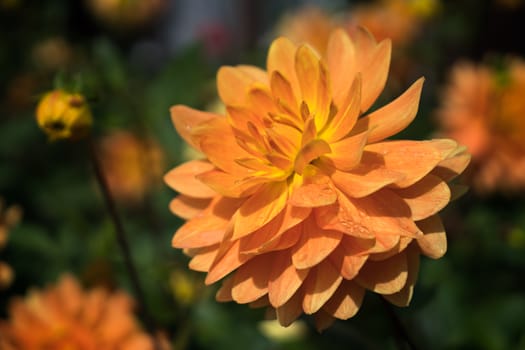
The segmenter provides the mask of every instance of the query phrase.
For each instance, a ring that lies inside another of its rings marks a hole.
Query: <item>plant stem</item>
[[[146,306],[146,300],[138,275],[137,270],[132,258],[128,242],[122,221],[116,209],[115,203],[112,197],[104,174],[101,167],[93,140],[89,138],[89,148],[90,158],[98,185],[101,191],[109,215],[113,223],[116,235],[117,241],[124,259],[125,266],[127,271],[139,305],[139,308],[143,314],[146,328],[153,334],[155,329],[153,320]]]
[[[382,297],[380,297],[387,313],[390,319],[394,329],[396,340],[397,345],[399,350],[403,350],[405,348],[404,344],[408,345],[409,349],[414,350],[418,350],[418,348],[411,337],[398,316],[393,309],[392,305],[386,300]]]

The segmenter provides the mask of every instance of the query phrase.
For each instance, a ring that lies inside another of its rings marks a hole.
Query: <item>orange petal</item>
[[[323,307],[323,310],[337,318],[342,320],[346,320],[352,317],[356,314],[360,307],[364,298],[365,290],[354,282],[343,280],[335,293],[326,303]]]
[[[174,199],[170,202],[169,207],[170,211],[176,215],[182,218],[187,220],[192,218],[204,210],[210,204],[211,200],[210,198],[197,198],[184,195],[179,195]]]
[[[275,250],[276,244],[278,244],[282,235],[287,233],[308,217],[312,209],[308,208],[294,207],[288,204],[287,207],[273,219],[268,223],[256,231],[252,234],[245,236],[241,238],[241,252],[244,254],[259,253],[266,251]],[[298,234],[294,234],[287,238],[292,238],[301,234],[302,230]]]
[[[416,282],[418,277],[420,256],[418,249],[413,246],[411,246],[406,250],[407,254],[408,272],[407,281],[404,287],[400,291],[393,294],[383,296],[386,300],[395,305],[400,307],[404,307],[408,306],[411,300]]]
[[[296,97],[300,93],[299,88],[299,84],[295,72],[295,57],[297,48],[288,38],[280,37],[272,42],[268,52],[267,61],[267,70],[271,75],[274,71],[278,71],[290,84]]]
[[[303,228],[303,234],[297,244],[292,248],[292,260],[295,267],[299,269],[309,268],[318,264],[330,254],[337,246],[340,242],[343,234],[339,231],[331,230],[324,230],[318,227],[313,216],[311,216],[301,224]]]
[[[356,72],[355,55],[355,48],[353,43],[346,32],[342,29],[336,29],[330,36],[327,48],[327,63],[329,70],[331,73],[332,90],[334,94],[334,101],[338,107],[342,105],[347,96],[350,82],[354,81]]]
[[[456,177],[464,171],[468,165],[471,159],[471,155],[463,151],[463,152],[450,158],[441,161],[431,173],[438,176],[446,182],[450,181]]]
[[[300,289],[283,305],[276,309],[277,318],[281,326],[286,327],[293,323],[302,313],[302,303],[304,296],[304,292]]]
[[[308,274],[308,269],[297,270],[292,263],[291,254],[290,250],[284,250],[276,255],[271,265],[271,269],[268,286],[268,293],[270,302],[273,307],[278,308],[286,304],[302,284]]]
[[[314,316],[316,331],[321,332],[328,328],[335,322],[335,318],[331,315],[322,309],[321,309],[312,316]]]
[[[431,258],[436,259],[440,258],[446,253],[447,245],[446,233],[439,215],[434,215],[426,219],[417,222],[418,227],[423,231],[424,235],[418,236],[417,243],[422,253]]]
[[[402,188],[407,187],[417,182],[430,172],[443,158],[442,150],[434,145],[441,144],[443,140],[437,140],[433,141],[391,141],[372,144],[365,146],[365,150],[375,154],[376,162],[383,162],[386,168],[406,175],[403,179],[395,182],[395,185]]]
[[[273,71],[271,77],[271,82],[270,80],[272,95],[277,99],[283,102],[287,106],[292,109],[295,114],[298,114],[298,104],[291,85],[289,81],[278,71]]]
[[[228,278],[224,279],[220,288],[217,292],[215,297],[217,301],[222,302],[234,301],[233,300],[232,293],[232,289],[234,285],[233,280],[234,280],[233,276]]]
[[[224,252],[216,257],[216,258],[209,270],[205,280],[205,284],[208,285],[214,283],[227,275],[236,269],[243,264],[244,264],[251,258],[240,254],[239,246],[240,247],[239,241],[235,241],[227,243],[228,247],[224,248]]]
[[[188,221],[178,229],[172,239],[172,246],[178,248],[198,248],[213,245],[221,241],[227,225],[227,221],[216,216],[208,215],[194,218]]]
[[[312,314],[318,311],[329,299],[335,292],[339,286],[342,280],[342,276],[338,272],[333,266],[329,260],[324,260],[318,264],[315,268],[311,269],[304,283],[304,290],[305,296],[303,300],[303,309],[306,314]]]
[[[276,255],[272,253],[257,256],[241,266],[236,271],[233,279],[232,296],[235,301],[242,304],[252,302],[265,295],[268,291],[268,285],[270,269],[269,267]]]
[[[362,253],[370,248],[370,241],[373,245],[373,240],[366,240],[355,238],[356,237],[345,236],[340,244],[329,257],[330,260],[334,266],[345,279],[352,280],[357,274],[366,261],[368,256]]]
[[[303,146],[303,147],[298,153],[295,160],[294,167],[297,174],[302,174],[306,166],[316,159],[323,155],[331,152],[330,145],[325,141],[321,139],[316,139]]]
[[[376,100],[384,88],[388,75],[391,56],[391,41],[388,39],[382,41],[375,47],[374,51],[368,59],[365,67],[363,67],[361,72],[363,81],[366,82],[362,87],[361,106],[361,111],[364,112],[368,110]]]
[[[337,199],[337,194],[329,177],[325,175],[316,167],[309,165],[304,169],[302,177],[296,174],[293,181],[299,183],[296,185],[294,184],[291,196],[289,202],[291,205],[301,207],[316,207],[328,205],[334,203]]]
[[[362,83],[360,74],[358,74],[354,80],[348,92],[348,94],[340,105],[338,105],[338,110],[334,117],[328,122],[324,130],[321,131],[322,138],[326,140],[330,144],[335,142],[348,135],[353,128],[356,122],[360,112],[361,86]]]
[[[243,179],[219,170],[215,169],[201,174],[196,178],[217,193],[227,197],[240,198],[251,195],[256,192],[260,187],[262,182],[268,181],[261,177],[248,177]]]
[[[295,69],[301,92],[301,100],[305,101],[311,112],[315,112],[317,108],[317,96],[319,72],[319,57],[313,49],[307,45],[302,45],[298,47],[295,56]]]
[[[363,130],[371,130],[368,143],[375,143],[393,135],[405,129],[414,119],[418,110],[419,102],[424,78],[419,78],[414,84],[395,100],[377,110],[358,120],[353,132],[360,132]],[[362,81],[366,81],[364,75]]]
[[[407,255],[405,251],[390,258],[379,262],[369,261],[361,268],[359,275],[355,279],[357,283],[363,287],[380,294],[392,294],[400,291],[405,285],[407,281],[408,271]]]
[[[233,161],[236,159],[249,158],[251,155],[238,145],[232,128],[226,117],[222,118],[217,118],[201,124],[193,129],[192,135],[195,141],[200,145],[200,149],[205,153],[209,161],[225,172],[232,174],[247,174],[249,170]]]
[[[168,186],[169,186],[180,193],[193,197],[200,198],[210,198],[218,194],[212,189],[197,179],[196,175],[212,170],[214,167],[210,162],[199,160],[194,160],[185,163],[171,170],[164,176],[164,180]]]
[[[368,131],[348,137],[345,138],[337,142],[330,144],[331,153],[324,155],[323,158],[327,159],[337,169],[343,171],[348,171],[353,169],[360,163],[364,147],[367,142],[368,135]]]
[[[197,271],[203,272],[207,272],[211,266],[216,256],[219,244],[215,244],[208,247],[192,249],[192,253],[193,257],[190,261],[188,265],[190,269]]]
[[[403,189],[394,190],[395,193],[400,196],[403,200],[410,208],[413,220],[422,220],[438,212],[446,206],[450,200],[451,194],[448,185],[438,177],[429,174],[413,185]]]
[[[251,233],[260,228],[269,222],[274,218],[285,208],[288,197],[288,190],[286,181],[281,181],[263,185],[260,190],[247,199],[238,210],[238,214],[234,226],[234,240]]]
[[[174,125],[178,133],[188,144],[197,149],[200,149],[199,145],[193,141],[191,134],[194,127],[204,122],[222,116],[215,114],[201,111],[190,108],[186,106],[180,105],[176,105],[170,108],[171,118]]]
[[[244,66],[233,67],[229,66],[222,66],[217,73],[217,87],[220,98],[227,105],[240,105],[244,104],[248,89],[255,83],[259,81],[266,76],[265,72],[256,67]]]

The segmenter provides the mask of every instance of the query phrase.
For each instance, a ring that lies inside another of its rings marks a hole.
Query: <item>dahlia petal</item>
[[[231,293],[234,301],[242,304],[252,302],[267,294],[270,269],[268,267],[272,262],[276,255],[271,253],[257,256],[240,266],[235,273],[233,280],[233,285]]]
[[[354,129],[356,133],[365,130],[370,130],[368,143],[372,143],[383,140],[403,130],[412,122],[416,115],[418,108],[424,78],[420,78],[414,84],[395,100],[377,110],[358,120]],[[366,81],[364,75],[362,81]]]
[[[226,106],[227,116],[230,123],[236,130],[249,134],[248,123],[252,123],[254,125],[258,128],[263,128],[264,126],[263,122],[252,110],[245,107],[239,106]]]
[[[266,307],[270,305],[268,297],[268,295],[264,295],[258,299],[250,303],[249,302],[249,307],[252,308],[257,308]],[[268,311],[275,313],[275,312],[271,307],[269,311],[268,309],[267,312],[265,316],[265,319],[275,319],[275,314],[271,315]]]
[[[309,45],[302,45],[298,47],[295,56],[295,69],[299,84],[301,93],[302,101],[305,101],[311,112],[317,111],[317,98],[319,71],[319,56]]]
[[[417,243],[423,254],[431,258],[436,259],[441,258],[446,253],[447,247],[447,241],[445,231],[441,220],[438,215],[434,215],[423,220],[417,222],[418,227],[423,231],[424,235],[418,236]]]
[[[321,309],[321,310],[314,314],[315,327],[318,332],[322,332],[324,330],[328,328],[335,322],[335,318],[331,315],[325,311]]]
[[[300,238],[302,233],[302,230],[298,224],[297,226],[293,227],[285,232],[276,239],[272,240],[261,248],[259,252],[265,252],[282,250],[290,248],[296,245]]]
[[[221,117],[201,124],[193,129],[192,134],[195,142],[199,142],[200,148],[206,155],[210,162],[225,172],[232,174],[247,174],[249,170],[233,161],[235,159],[249,158],[251,155],[238,145],[231,126],[226,117]]]
[[[355,277],[368,258],[365,252],[373,246],[375,240],[366,240],[344,235],[340,244],[329,257],[330,260],[334,266],[345,280],[351,280]]]
[[[376,192],[380,189],[389,185],[400,181],[406,177],[403,173],[388,169],[375,160],[371,161],[376,157],[371,157],[372,153],[364,151],[361,160],[363,161],[355,168],[347,172],[336,170],[331,174],[332,180],[338,189],[348,196],[354,198],[359,198],[364,197]]]
[[[236,239],[247,235],[257,230],[269,222],[279,214],[285,208],[288,197],[288,189],[285,181],[264,184],[260,190],[247,199],[239,208],[237,217],[234,224],[234,231],[233,238]]]
[[[469,187],[464,185],[452,184],[451,184],[447,186],[449,186],[451,194],[450,201],[453,201],[459,198],[465,194],[467,192],[468,192]]]
[[[288,39],[283,37],[280,37],[272,42],[268,52],[267,61],[267,71],[271,74],[275,71],[277,71],[289,82],[296,98],[300,92],[299,85],[295,71],[295,57],[297,49],[295,45]]]
[[[250,109],[256,113],[261,119],[265,117],[269,114],[275,114],[278,112],[277,107],[270,92],[266,86],[264,87],[255,87],[250,90],[248,94],[250,105]]]
[[[335,168],[341,171],[348,171],[354,169],[360,162],[363,152],[364,147],[367,142],[368,135],[368,131],[347,137],[337,142],[330,144],[331,153],[322,156],[335,166]]]
[[[342,281],[342,277],[327,258],[310,270],[306,279],[304,282],[303,287],[305,295],[303,301],[303,309],[306,314],[312,314],[316,312],[330,299],[337,289]]]
[[[301,224],[303,228],[303,234],[298,243],[292,248],[292,260],[295,267],[299,269],[303,269],[312,267],[318,264],[330,254],[337,246],[340,243],[343,233],[335,230],[324,230],[318,227],[317,226],[313,217],[311,217]]]
[[[414,184],[430,172],[442,159],[442,155],[439,149],[433,146],[437,143],[441,143],[440,139],[435,141],[391,141],[372,144],[365,146],[365,151],[368,151],[374,159],[365,160],[377,163],[383,163],[385,167],[391,170],[405,174],[404,178],[394,183],[395,186],[403,188]]]
[[[229,66],[225,66],[220,68],[217,74],[217,87],[220,98],[227,105],[240,105],[244,104],[244,100],[249,88],[255,83],[267,76],[265,72],[256,67],[244,66],[233,67]]]
[[[391,248],[386,248],[388,241],[382,241],[382,245],[378,245],[372,249],[376,249],[377,252],[369,251],[368,259],[372,261],[380,261],[385,260],[399,253],[405,249],[414,239],[413,237],[401,236],[400,235],[399,239],[395,239],[395,244],[391,244]]]
[[[471,159],[471,155],[466,153],[462,153],[452,157],[441,161],[431,173],[439,177],[445,181],[450,181],[456,177],[464,171],[468,165]]]
[[[297,174],[302,174],[306,166],[310,164],[314,160],[318,158],[323,155],[331,152],[330,145],[325,141],[321,139],[315,139],[303,146],[301,150],[297,154],[294,165],[294,168]]]
[[[298,270],[292,263],[291,253],[288,249],[277,253],[271,265],[268,287],[268,294],[271,305],[277,309],[287,303],[302,284],[308,274],[309,269]]]
[[[304,293],[300,288],[285,304],[277,308],[276,309],[277,318],[281,326],[286,327],[290,325],[301,315],[303,310],[302,307],[302,302],[304,297]]]
[[[298,207],[318,207],[328,205],[334,203],[337,199],[337,194],[329,177],[320,172],[318,168],[309,165],[304,169],[302,178],[296,174],[294,181],[303,182],[294,187],[288,203]]]
[[[181,105],[175,105],[170,108],[171,118],[176,130],[183,140],[194,148],[200,150],[198,143],[194,142],[191,135],[193,128],[198,125],[206,121],[216,118],[220,118],[221,116],[217,114],[197,110]]]
[[[280,237],[292,230],[301,222],[309,216],[311,209],[309,208],[294,207],[288,204],[286,208],[268,223],[256,231],[252,234],[245,236],[241,238],[241,252],[244,254],[260,253],[264,251],[275,250],[276,243],[279,245]],[[288,238],[294,240],[296,236],[300,236],[303,230],[299,230],[300,232],[291,234]]]
[[[357,74],[349,90],[347,95],[341,104],[336,104],[339,108],[335,115],[327,124],[324,130],[321,131],[322,136],[327,142],[331,144],[339,140],[348,135],[355,125],[360,112],[361,86],[362,82],[360,74]]]
[[[193,218],[205,209],[210,204],[211,200],[210,198],[197,198],[184,195],[179,195],[172,200],[169,205],[169,208],[171,212],[180,217],[187,220]]]
[[[222,302],[234,301],[233,300],[232,293],[232,289],[234,285],[234,279],[233,277],[229,277],[224,279],[221,286],[217,292],[215,297],[217,301]]]
[[[194,160],[182,164],[168,172],[164,177],[165,183],[173,189],[180,193],[193,197],[200,198],[210,198],[216,195],[214,191],[196,178],[198,174],[212,170],[214,167],[210,162],[199,160]]]
[[[362,85],[361,107],[361,111],[364,112],[368,110],[380,95],[384,88],[388,75],[390,65],[391,53],[391,41],[388,39],[382,41],[376,46],[367,63],[366,62],[366,67],[362,67],[362,79],[367,83]]]
[[[210,268],[216,256],[219,245],[219,243],[203,248],[192,249],[191,255],[193,256],[188,265],[192,270],[203,272],[207,272]]]
[[[451,193],[447,184],[438,177],[429,174],[427,175],[416,183],[406,188],[393,190],[402,199],[410,208],[412,220],[422,220],[438,212],[447,205],[451,198]]]
[[[358,311],[364,298],[365,290],[354,282],[352,281],[343,280],[335,293],[326,303],[323,307],[323,310],[337,318],[342,320],[346,320],[354,316]]]
[[[227,220],[210,215],[197,217],[190,220],[183,224],[176,232],[172,239],[172,246],[178,248],[197,248],[209,246],[217,243],[222,240],[227,224]]]
[[[226,243],[227,247],[222,249],[225,251],[217,255],[214,261],[209,270],[205,280],[205,284],[208,285],[214,283],[227,275],[249,260],[251,258],[240,254],[240,244],[238,240],[237,241]]]
[[[382,295],[386,300],[395,305],[400,307],[404,307],[408,306],[411,300],[416,282],[419,270],[420,255],[418,249],[412,245],[406,250],[407,254],[408,272],[407,281],[405,285],[400,291],[393,294],[387,295]]]
[[[250,195],[258,191],[263,181],[264,183],[266,179],[259,177],[253,177],[241,178],[227,173],[216,169],[198,175],[197,179],[211,189],[224,196],[236,198],[242,198]]]
[[[372,261],[368,261],[361,269],[359,274],[355,280],[358,284],[365,288],[380,294],[392,294],[400,291],[405,285],[407,281],[408,271],[407,253],[404,251],[386,260],[376,262]]]
[[[336,29],[331,35],[328,42],[327,49],[326,59],[329,70],[332,74],[331,76],[332,90],[334,94],[334,100],[337,106],[341,106],[346,98],[348,89],[348,82],[354,80],[356,71],[355,60],[355,47],[348,35],[343,29]]]
[[[366,227],[356,221],[358,210],[344,195],[339,195],[338,202],[332,205],[316,208],[314,214],[317,225],[324,230],[336,230],[352,236],[368,239],[374,239],[375,235]]]
[[[272,71],[270,83],[272,94],[281,101],[289,107],[296,114],[298,113],[297,106],[297,100],[294,94],[294,92],[290,83],[279,71]]]

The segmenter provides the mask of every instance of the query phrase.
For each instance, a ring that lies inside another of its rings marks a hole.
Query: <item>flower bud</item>
[[[84,97],[80,94],[72,93],[57,89],[44,95],[37,107],[36,114],[38,125],[49,137],[53,141],[60,139],[80,139],[88,134],[92,124],[92,116],[88,105]]]

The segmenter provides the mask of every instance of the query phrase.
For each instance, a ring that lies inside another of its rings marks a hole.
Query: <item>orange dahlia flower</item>
[[[31,291],[25,299],[14,299],[10,305],[10,318],[5,321],[0,321],[0,348],[4,350],[25,350],[48,349],[64,350],[68,349],[89,350],[120,349],[133,350],[144,350],[153,349],[153,343],[150,337],[141,331],[132,313],[133,302],[129,296],[122,292],[109,293],[106,289],[96,288],[89,291],[83,291],[76,280],[70,274],[61,278],[57,285],[49,287],[42,291],[36,290]]]
[[[505,69],[495,69],[485,66],[462,62],[452,69],[449,84],[444,91],[441,109],[437,112],[442,128],[442,133],[458,140],[467,147],[473,158],[472,171],[469,173],[473,187],[479,192],[490,192],[496,190],[510,191],[525,188],[525,122],[523,118],[525,114],[525,62],[518,59],[507,61]]]
[[[2,250],[6,245],[9,238],[9,232],[13,226],[14,226],[19,222],[22,215],[22,211],[21,208],[15,205],[4,208],[4,200],[0,196],[0,250]],[[4,289],[10,286],[14,278],[14,274],[13,270],[10,265],[0,260],[0,290]]]
[[[269,307],[274,310],[281,325],[289,325],[303,313],[314,315],[319,329],[327,327],[335,318],[346,319],[357,313],[366,289],[378,293],[396,305],[407,305],[411,299],[421,253],[434,258],[442,256],[446,249],[445,231],[437,214],[451,199],[451,190],[446,183],[463,170],[470,159],[464,149],[449,139],[422,141],[384,141],[390,136],[404,129],[416,116],[423,80],[419,80],[393,102],[372,112],[366,113],[383,89],[388,73],[391,46],[388,40],[377,43],[367,31],[359,30],[352,39],[343,29],[332,32],[325,52],[318,52],[307,45],[296,45],[285,38],[275,39],[269,50],[266,71],[252,66],[221,67],[217,77],[219,95],[227,107],[226,116],[198,111],[179,105],[172,107],[171,111],[176,130],[190,144],[204,153],[208,159],[186,162],[165,175],[166,183],[181,194],[169,204],[174,213],[188,220],[174,235],[172,244],[191,256],[190,269],[207,272],[206,285],[224,280],[216,299]]]

